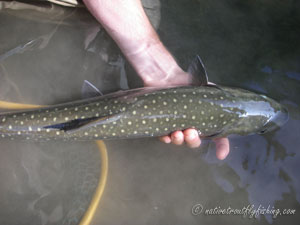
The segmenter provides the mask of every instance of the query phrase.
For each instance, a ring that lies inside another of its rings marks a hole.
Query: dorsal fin
[[[191,75],[192,75],[193,79],[193,83],[195,83],[201,86],[203,85],[207,85],[208,83],[208,77],[206,71],[206,70],[202,61],[199,55],[197,55],[193,61],[191,63],[188,68],[187,72]]]
[[[92,84],[88,81],[86,80],[84,80],[82,87],[81,93],[82,91],[82,97],[83,99],[90,98],[98,96],[102,96],[103,95],[99,90],[98,88],[97,88]]]

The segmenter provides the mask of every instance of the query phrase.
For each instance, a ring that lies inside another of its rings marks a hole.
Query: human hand
[[[159,138],[162,142],[167,143],[167,144],[172,143],[176,145],[181,145],[185,143],[191,148],[196,148],[200,146],[201,144],[201,140],[196,129],[191,128],[180,131],[175,131],[169,135],[163,136]],[[215,142],[216,148],[216,155],[218,159],[222,160],[226,158],[229,153],[230,149],[229,140],[228,138],[217,138],[212,140]],[[182,76],[188,78],[180,85],[186,85],[190,84],[191,79],[186,75],[187,76]],[[161,82],[157,82],[157,84],[152,82],[150,86],[161,86]],[[171,81],[169,84],[172,86],[177,83]],[[176,80],[175,77],[174,80]]]
[[[173,57],[164,46],[149,21],[144,11],[140,0],[127,1],[117,0],[112,1],[100,0],[83,0],[87,7],[95,17],[103,26],[110,35],[116,42],[130,63],[144,82],[145,86],[165,87],[172,86],[189,85],[193,83],[192,76],[181,69],[178,65]],[[201,142],[198,133],[195,129],[187,129],[183,131],[175,131],[170,136],[166,136],[159,138],[166,143],[172,143],[180,145],[186,142],[188,146],[194,148],[200,146]],[[215,140],[217,151],[217,156],[220,160],[225,159],[229,152],[229,142],[227,138],[220,138]]]

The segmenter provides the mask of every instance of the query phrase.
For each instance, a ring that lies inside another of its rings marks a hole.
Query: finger
[[[216,145],[216,155],[218,159],[223,160],[228,156],[230,150],[230,146],[228,138],[216,138],[218,139],[214,139],[214,141]]]
[[[158,138],[160,139],[159,140],[167,144],[171,143],[171,137],[169,136],[163,136]]]
[[[194,129],[186,129],[186,131],[185,129],[183,133],[184,135],[184,139],[189,147],[192,148],[196,148],[200,146],[201,142],[200,138],[199,137],[198,132]]]
[[[171,136],[172,143],[176,145],[182,145],[184,141],[184,136],[182,131],[176,131],[172,133]]]

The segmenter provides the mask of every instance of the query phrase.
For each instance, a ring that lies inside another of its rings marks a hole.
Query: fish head
[[[269,104],[270,109],[268,112],[268,119],[264,124],[258,131],[257,133],[262,134],[275,130],[281,127],[287,122],[289,118],[289,114],[287,109],[282,105],[274,100],[263,95],[260,95],[261,97],[267,101],[270,105]]]
[[[259,95],[245,90],[237,90],[236,93],[238,93],[237,100],[239,107],[232,107],[233,111],[228,111],[228,106],[226,110],[227,111],[233,114],[238,115],[238,119],[232,124],[227,123],[227,127],[230,125],[230,129],[232,133],[236,133],[241,135],[256,134],[263,134],[268,132],[273,131],[281,127],[288,121],[289,115],[287,109],[282,105],[278,102],[268,97],[263,95]]]

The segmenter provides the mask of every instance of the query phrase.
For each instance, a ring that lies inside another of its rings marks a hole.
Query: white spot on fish
[[[186,118],[186,115],[182,115],[183,118]]]
[[[209,103],[213,106],[215,104],[212,102]]]
[[[37,128],[37,131],[40,132],[41,130],[41,128]]]
[[[89,107],[85,107],[85,110],[88,111],[89,109]]]
[[[20,124],[23,125],[25,123],[22,121],[20,121]]]
[[[194,120],[197,118],[193,115],[192,118]]]
[[[159,131],[159,128],[158,127],[154,130]]]
[[[135,115],[136,115],[136,111],[133,111],[132,114]]]
[[[164,119],[168,122],[169,120],[169,118]]]
[[[13,118],[16,118],[18,116],[14,115],[13,114]]]
[[[65,117],[65,121],[68,121],[70,119],[67,117]]]
[[[185,98],[186,96],[186,94],[183,94],[182,97]]]
[[[112,133],[112,136],[116,136],[116,134],[114,133]]]
[[[60,135],[60,132],[58,131],[56,131],[56,135]]]
[[[146,109],[149,107],[146,105],[143,107]]]
[[[176,127],[176,124],[171,125],[174,127]]]
[[[95,116],[98,117],[99,117],[99,113],[96,113]]]
[[[108,106],[105,106],[104,109],[107,110]]]
[[[223,121],[224,126],[227,122],[228,121]]]
[[[137,131],[132,132],[135,134],[137,134]]]
[[[98,134],[93,135],[97,138],[98,136]]]
[[[69,109],[67,107],[63,109],[66,111]]]
[[[87,136],[88,136],[88,132],[84,132],[84,135]]]
[[[45,117],[44,116],[43,121],[46,121],[48,119]]]
[[[33,115],[31,115],[31,119],[34,119],[35,116]]]
[[[19,131],[16,133],[19,135],[21,135],[21,132]]]
[[[46,129],[46,132],[49,133],[50,131],[50,129]]]
[[[189,102],[192,103],[194,101],[191,99],[189,99]]]
[[[204,98],[207,98],[207,95],[203,95]]]
[[[175,104],[177,101],[177,99],[174,98],[173,101]]]
[[[152,100],[152,103],[155,104],[156,102],[156,100]]]
[[[204,115],[205,114],[204,111],[201,111],[201,114]]]
[[[206,125],[204,121],[202,124],[204,127]]]
[[[57,119],[55,116],[53,119],[54,123]]]
[[[220,96],[220,99],[223,100],[225,98],[222,96]]]
[[[164,100],[163,105],[167,105],[167,101],[166,103]]]
[[[144,124],[146,124],[146,121],[144,120],[141,122]]]
[[[104,124],[101,126],[104,128],[108,127]]]
[[[123,129],[121,129],[121,132],[124,133],[126,131]]]
[[[12,127],[10,124],[8,127],[11,131]]]
[[[73,110],[78,111],[78,107],[74,107],[76,108]]]
[[[29,131],[32,131],[32,127],[30,125],[28,128]]]
[[[132,122],[130,121],[128,121],[128,125],[132,125]]]
[[[157,119],[155,118],[154,117],[153,122],[157,122]]]
[[[224,114],[220,114],[221,119],[223,116],[224,118]]]
[[[184,105],[184,109],[187,109],[187,105]]]
[[[6,117],[3,117],[2,122],[5,122],[6,121]]]
[[[211,115],[210,120],[213,120],[215,118],[212,116]]]
[[[159,114],[163,114],[163,111],[159,111]]]

